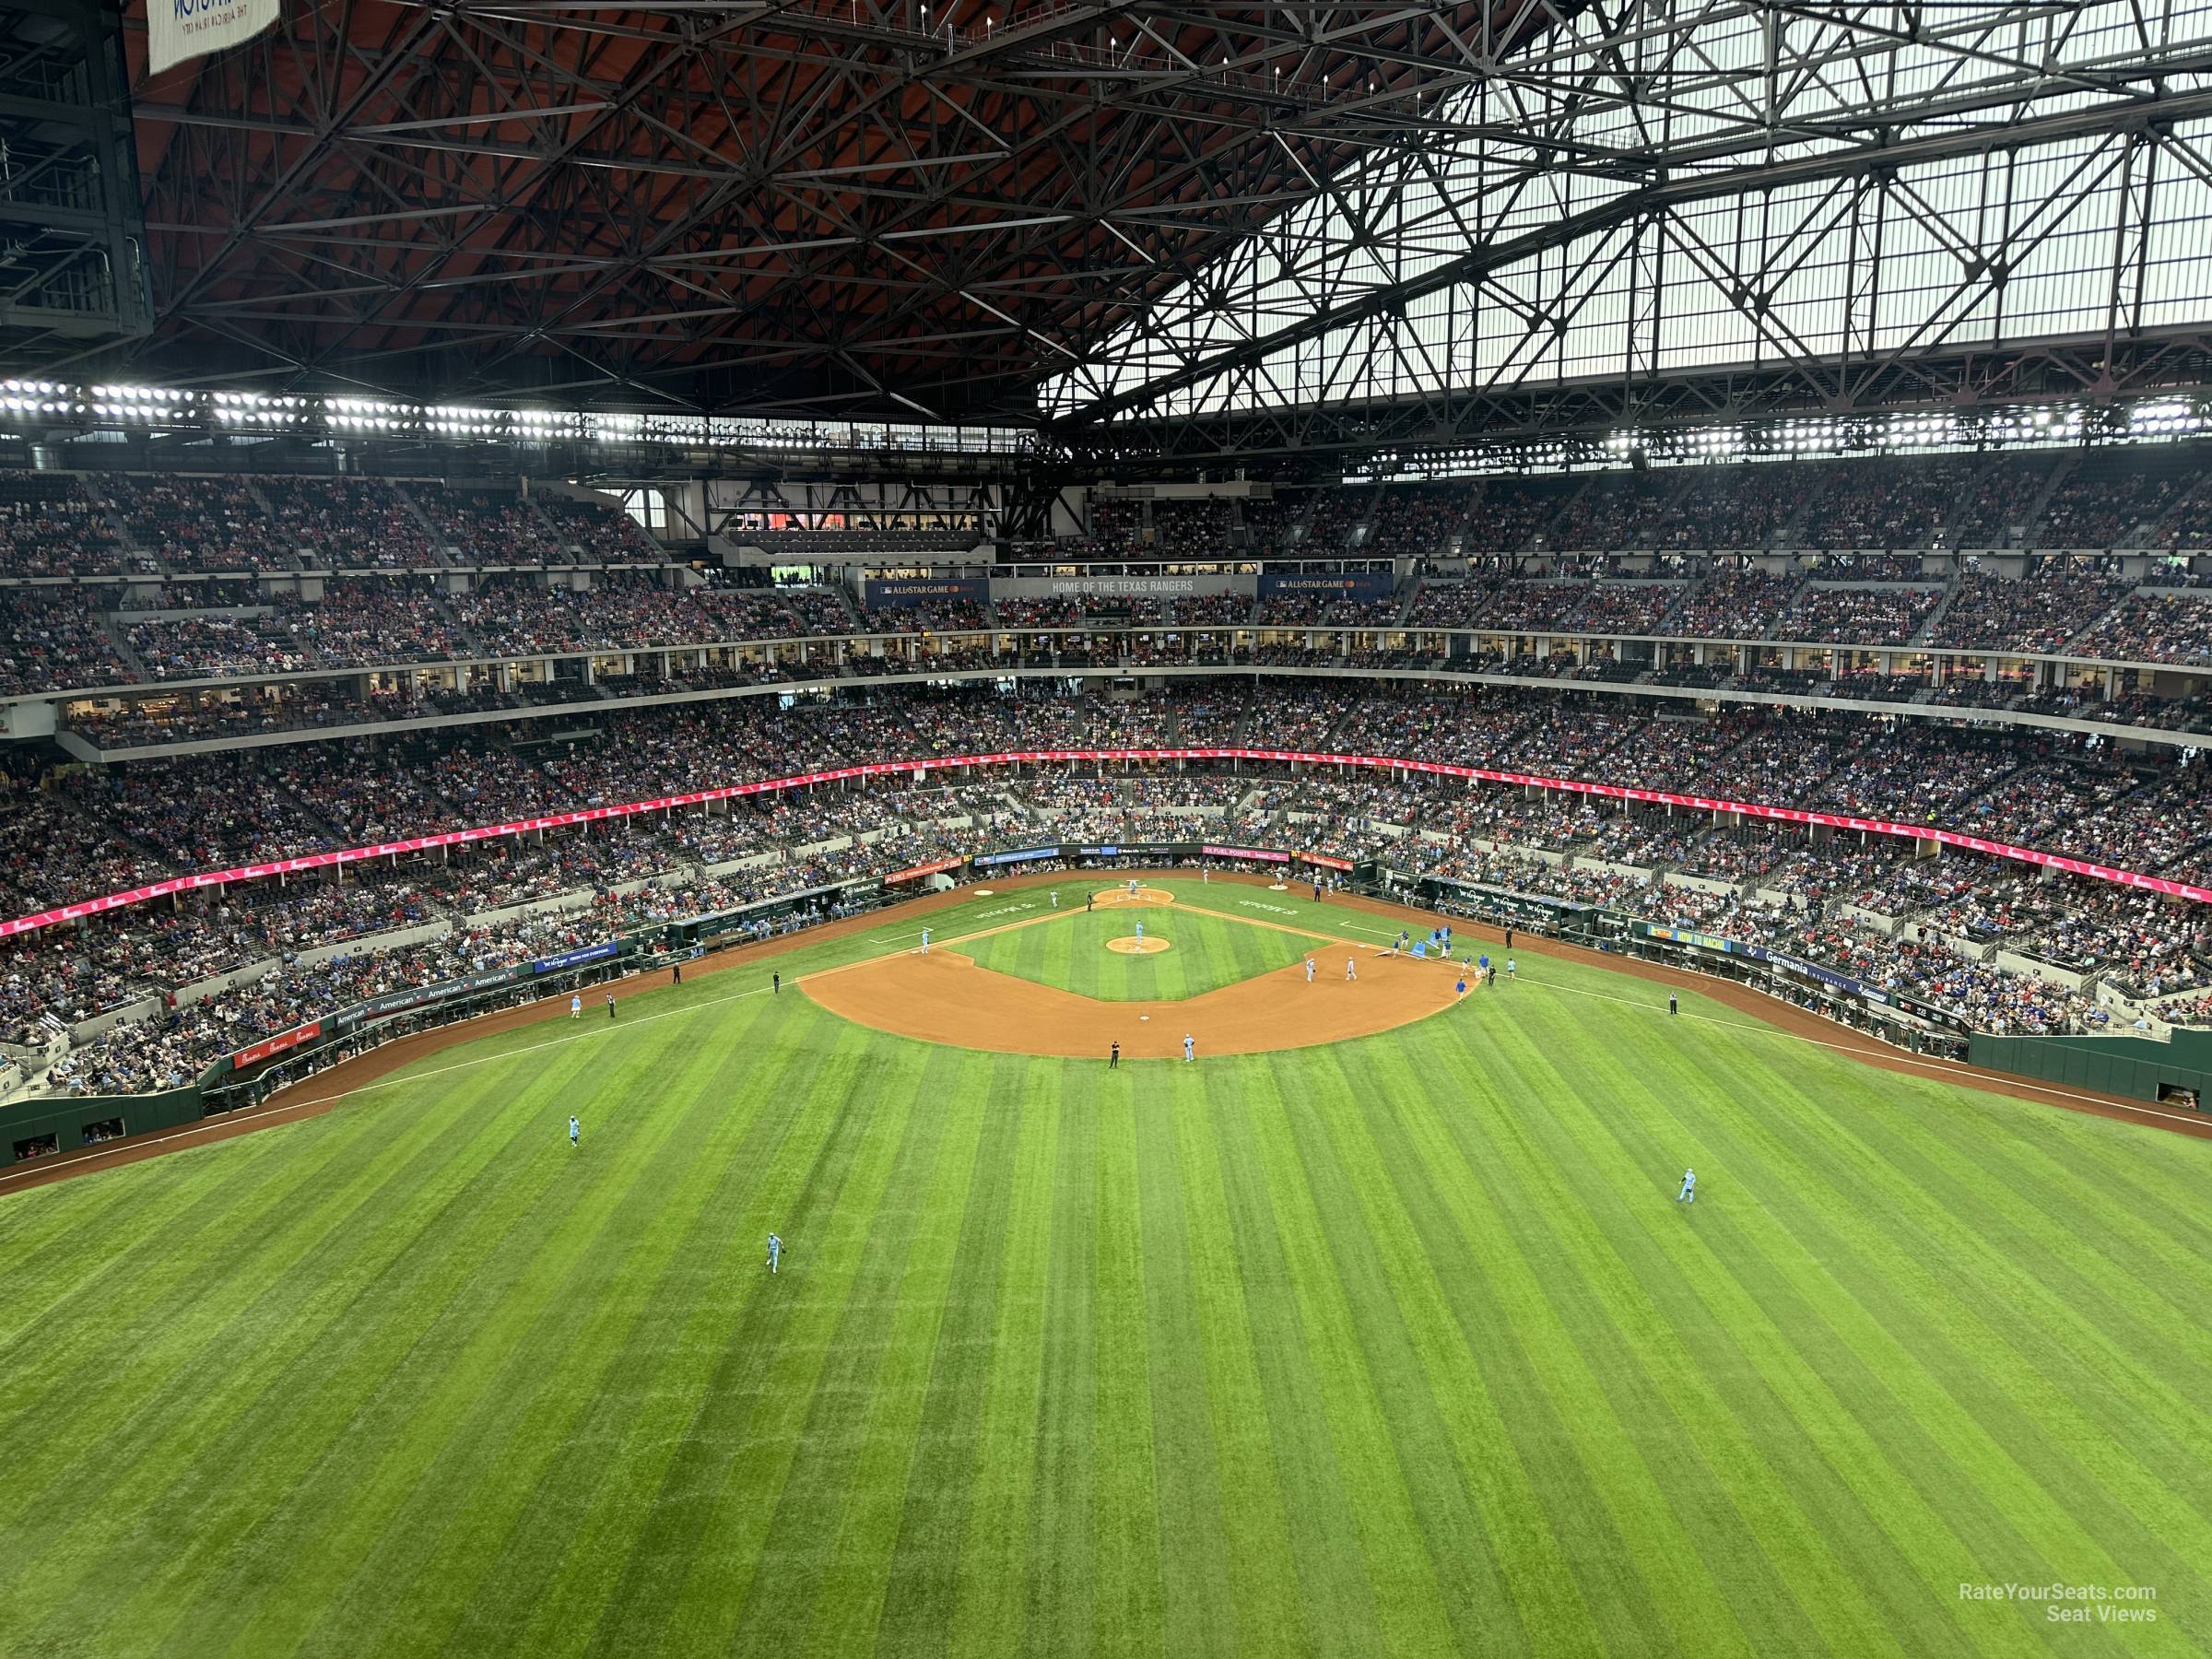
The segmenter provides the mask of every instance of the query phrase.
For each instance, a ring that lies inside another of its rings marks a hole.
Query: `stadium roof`
[[[2080,391],[2108,391],[2212,321],[2212,0],[2035,5],[1211,5],[840,0],[603,7],[565,0],[444,6],[342,0],[298,7],[254,44],[136,84],[158,328],[132,371],[466,399],[976,418],[1042,408],[1072,426],[1559,385],[1768,373],[1810,406],[1851,408],[1877,376],[1919,375],[1951,402],[1996,353],[2081,347]]]

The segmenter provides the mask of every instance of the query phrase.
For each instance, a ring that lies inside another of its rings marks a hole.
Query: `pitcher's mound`
[[[1171,942],[1164,939],[1126,936],[1110,940],[1106,947],[1111,951],[1124,955],[1146,956],[1164,952],[1171,948]]]

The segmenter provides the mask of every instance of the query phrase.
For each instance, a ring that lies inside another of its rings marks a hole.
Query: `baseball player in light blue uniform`
[[[1187,1034],[1183,1040],[1184,1058],[1186,1063],[1192,1063],[1194,1058],[1194,1041],[1192,1035]]]
[[[930,930],[926,927],[922,930],[921,938],[921,954],[928,954],[930,940]]]
[[[572,1114],[569,1119],[569,1137],[573,1148],[580,1144],[581,1124],[578,1118]]]
[[[1686,1169],[1677,1200],[1683,1203],[1694,1203],[1695,1194],[1695,1179],[1694,1169]]]
[[[1309,956],[1304,961],[1305,976],[1306,982],[1310,984],[1313,982],[1315,971],[1315,961]]]
[[[1144,938],[1144,925],[1141,920],[1135,924],[1135,936],[1140,946]]]
[[[782,1244],[779,1235],[771,1231],[768,1236],[768,1252],[767,1265],[771,1274],[778,1273]]]

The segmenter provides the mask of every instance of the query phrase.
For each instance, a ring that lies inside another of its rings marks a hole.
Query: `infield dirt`
[[[1323,971],[1308,984],[1302,965],[1293,965],[1179,1001],[1108,1003],[982,968],[953,950],[888,958],[805,978],[803,992],[829,1011],[853,1022],[900,1036],[989,1052],[1065,1057],[1103,1057],[1117,1041],[1126,1059],[1181,1058],[1182,1037],[1191,1034],[1205,1055],[1250,1053],[1330,1043],[1384,1031],[1441,1012],[1457,1000],[1453,971],[1440,965],[1370,956],[1355,982]]]
[[[1836,1024],[1732,982],[1524,935],[1517,949],[1529,959],[1557,958],[1699,994],[1733,1010],[1750,1015],[1787,1036],[1848,1053],[1871,1065],[2047,1105],[2212,1139],[2212,1118],[2039,1083],[2025,1077],[1903,1053],[1870,1036]],[[276,1093],[261,1106],[167,1130],[18,1164],[0,1171],[0,1194],[21,1190],[317,1115],[387,1076],[439,1052],[497,1032],[566,1017],[566,997],[554,998],[410,1035],[346,1061]],[[746,970],[764,974],[777,956],[822,941],[882,927],[886,912],[873,912],[762,943],[732,947],[688,967],[687,983],[714,973]],[[1299,908],[1323,926],[1347,912],[1377,916],[1398,925],[1430,925],[1435,918],[1418,909],[1352,895],[1334,894],[1325,907]],[[971,887],[909,900],[899,914],[917,919],[979,896]],[[1057,873],[998,878],[993,886],[1005,892],[1085,879]],[[665,969],[622,981],[624,997],[668,985],[672,976]],[[1457,920],[1455,925],[1471,948],[1500,942],[1498,929]],[[1216,871],[1215,885],[1267,890],[1273,884],[1265,877]],[[1187,872],[1165,871],[1170,878],[1187,878]],[[1180,1054],[1180,1028],[1172,1052]]]

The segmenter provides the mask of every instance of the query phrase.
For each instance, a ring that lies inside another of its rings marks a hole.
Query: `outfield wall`
[[[2136,1036],[1972,1036],[1968,1042],[1971,1064],[2065,1086],[2153,1103],[2176,1104],[2173,1090],[2193,1093],[2199,1111],[2212,1105],[2212,1031],[2175,1030],[2168,1041]]]

